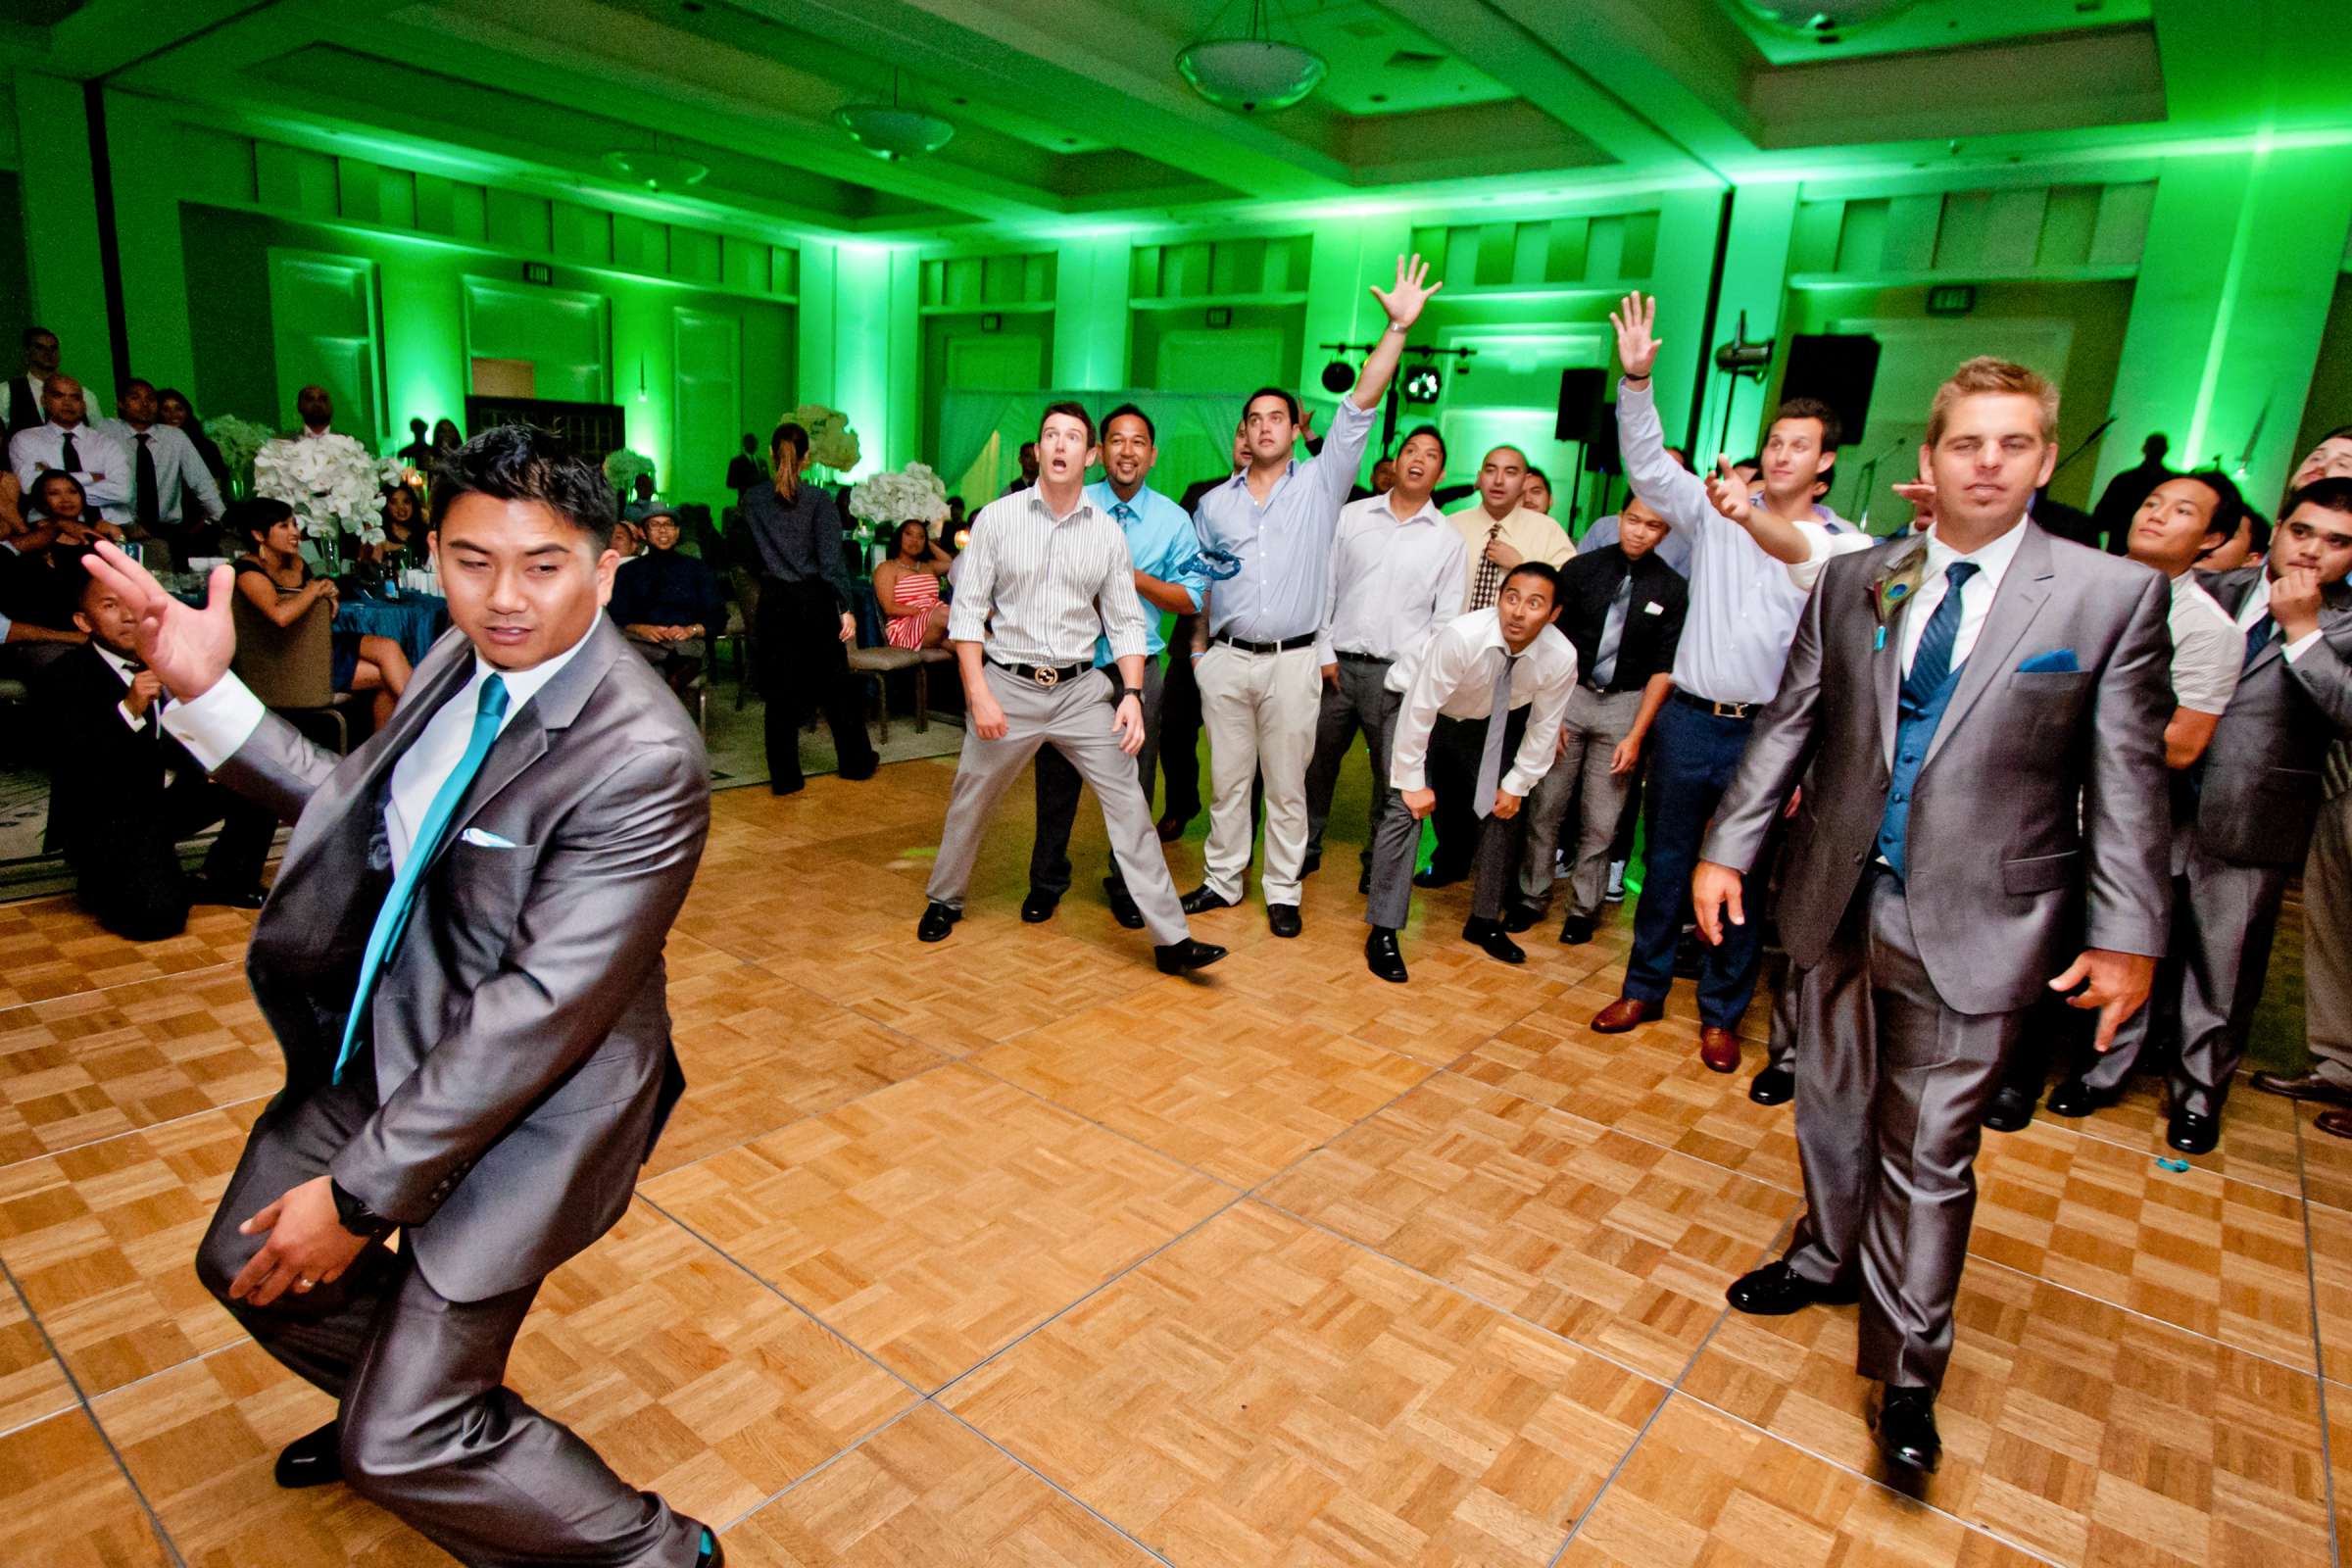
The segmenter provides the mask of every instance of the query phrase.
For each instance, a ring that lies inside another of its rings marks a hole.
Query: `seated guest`
[[[643,555],[645,548],[645,539],[640,520],[624,517],[617,520],[612,548],[618,557],[620,564],[627,564]]]
[[[0,541],[0,675],[29,681],[43,676],[85,639],[74,620],[82,572],[77,560],[78,546],[90,536],[79,518],[79,486],[70,475],[54,474],[43,477],[58,488],[60,500],[74,514],[62,522],[54,518],[26,525],[12,537]],[[62,548],[58,544],[61,528],[71,530],[74,539]]]
[[[1471,912],[1461,936],[1504,963],[1523,963],[1525,953],[1506,935],[1500,915],[1523,833],[1518,808],[1555,758],[1560,722],[1577,680],[1577,654],[1555,628],[1557,574],[1545,562],[1523,562],[1506,572],[1494,606],[1450,620],[1431,639],[1407,684],[1392,745],[1390,781],[1404,810],[1386,813],[1377,828],[1367,909],[1366,966],[1378,978],[1401,984],[1408,978],[1396,937],[1407,918],[1421,824],[1439,801],[1427,778],[1434,730],[1451,728],[1454,750],[1474,760],[1467,813],[1483,823],[1475,853]]]
[[[414,487],[397,483],[384,487],[381,525],[385,536],[382,543],[365,548],[366,557],[386,572],[425,568],[429,562],[428,537],[421,507]]]
[[[234,561],[236,589],[259,613],[278,628],[290,628],[323,603],[330,618],[338,597],[333,580],[316,575],[300,554],[298,526],[288,504],[270,498],[251,498],[230,505],[224,519],[234,538],[243,541],[249,552]],[[386,636],[338,634],[333,638],[332,689],[337,692],[373,692],[373,720],[378,729],[387,723],[412,668],[398,642]]]
[[[1578,556],[1559,571],[1560,630],[1577,651],[1579,678],[1562,724],[1563,750],[1527,803],[1527,852],[1520,868],[1516,906],[1505,919],[1508,930],[1525,930],[1544,917],[1550,906],[1554,851],[1564,839],[1571,852],[1570,898],[1559,940],[1573,946],[1591,941],[1602,906],[1612,844],[1648,730],[1666,700],[1688,602],[1687,582],[1659,558],[1660,543],[1671,534],[1666,519],[1636,496],[1619,514],[1620,536],[1615,547]]]
[[[157,394],[159,422],[178,429],[187,437],[213,480],[217,492],[225,495],[230,488],[230,477],[224,459],[216,443],[206,434],[185,394],[174,388],[163,388]]]
[[[2206,586],[2243,634],[2242,671],[2204,755],[2185,844],[2175,847],[2178,887],[2172,951],[2182,963],[2176,990],[2180,1044],[2171,1075],[2168,1144],[2183,1152],[2202,1153],[2216,1147],[2224,1102],[2246,1049],[2253,1010],[2262,994],[2277,921],[2289,876],[2303,866],[2323,802],[2323,771],[2328,750],[2352,730],[2352,479],[2323,478],[2293,494],[2266,564],[2208,578]]]
[[[56,470],[73,474],[83,488],[86,508],[93,516],[121,522],[130,516],[131,477],[128,456],[113,436],[87,426],[84,392],[77,378],[61,372],[48,376],[42,396],[47,422],[17,432],[9,442],[9,465],[28,491],[40,472]]]
[[[135,377],[124,382],[117,400],[118,418],[97,423],[94,428],[114,438],[127,457],[130,499],[126,522],[170,551],[172,566],[183,570],[191,557],[210,554],[215,547],[215,525],[223,509],[222,498],[199,453],[184,431],[161,421],[158,392],[151,382]]]
[[[623,518],[633,522],[641,522],[656,507],[655,480],[651,473],[641,472],[634,477],[633,494],[622,510]]]
[[[681,699],[704,664],[712,628],[724,629],[727,601],[716,573],[701,560],[677,552],[680,529],[675,512],[660,507],[643,521],[649,550],[625,571],[614,574],[608,611],[629,641],[662,673]]]
[[[944,645],[949,612],[941,596],[941,579],[951,564],[949,558],[932,544],[926,523],[911,519],[900,524],[887,558],[874,570],[872,580],[874,595],[885,619],[884,638],[889,646],[915,651]]]
[[[107,930],[132,941],[159,941],[183,931],[192,902],[258,909],[264,901],[260,878],[275,826],[271,812],[218,786],[159,722],[170,697],[135,653],[135,611],[74,562],[83,578],[74,622],[90,639],[55,666],[48,695],[57,743],[50,810],[51,833],[76,876],[76,899]],[[217,821],[223,827],[207,854],[202,876],[192,882],[184,876],[175,845]]]

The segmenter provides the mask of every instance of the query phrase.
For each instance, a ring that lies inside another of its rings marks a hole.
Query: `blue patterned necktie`
[[[1124,526],[1137,520],[1139,514],[1131,505],[1123,501],[1114,503],[1110,510],[1110,515]]]
[[[2247,630],[2244,657],[2241,669],[2249,667],[2256,659],[2274,638],[2278,630],[2277,622],[2267,609]]]
[[[501,676],[492,673],[480,687],[472,730],[466,751],[430,802],[402,865],[370,930],[331,1081],[340,1084],[346,1066],[355,1050],[375,983],[402,936],[417,889],[439,840],[498,736],[508,705],[508,694]]]
[[[1957,561],[1946,567],[1946,592],[1924,629],[1913,658],[1911,670],[1903,682],[1903,697],[1921,704],[1932,700],[1950,676],[1952,657],[1963,615],[1962,593],[1965,582],[1981,568],[1975,564]]]

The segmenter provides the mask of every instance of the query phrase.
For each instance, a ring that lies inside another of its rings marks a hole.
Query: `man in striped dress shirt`
[[[966,695],[967,728],[917,939],[941,942],[960,918],[981,832],[1000,798],[1043,745],[1054,745],[1096,791],[1120,873],[1153,939],[1158,968],[1172,974],[1213,963],[1226,950],[1193,940],[1163,858],[1134,759],[1146,740],[1143,694],[1147,635],[1130,552],[1120,527],[1083,494],[1084,472],[1098,458],[1092,416],[1077,403],[1055,403],[1046,410],[1038,436],[1038,481],[982,509],[961,557],[949,626]],[[1094,662],[1098,638],[1106,638],[1112,663],[1099,668]]]

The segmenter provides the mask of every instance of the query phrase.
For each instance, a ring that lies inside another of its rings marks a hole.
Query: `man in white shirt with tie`
[[[1430,499],[1446,460],[1443,436],[1426,423],[1409,433],[1399,451],[1391,489],[1343,508],[1334,541],[1329,605],[1317,645],[1323,687],[1313,752],[1306,774],[1308,832],[1305,871],[1317,869],[1337,780],[1360,728],[1370,753],[1374,791],[1359,891],[1368,891],[1373,843],[1381,819],[1401,808],[1388,782],[1394,727],[1406,681],[1432,635],[1454,615],[1462,594],[1465,557],[1452,526]]]
[[[177,427],[160,422],[157,392],[151,382],[135,376],[125,383],[117,403],[119,418],[97,422],[93,428],[114,438],[127,455],[131,492],[129,521],[148,536],[168,542],[175,568],[185,569],[189,556],[204,553],[190,548],[197,529],[220,518],[224,506],[215,481],[189,438]]]
[[[108,521],[120,523],[129,519],[130,478],[128,457],[112,436],[87,425],[84,392],[76,377],[61,372],[48,375],[42,392],[46,422],[18,432],[10,440],[9,463],[28,495],[35,493],[37,476],[46,469],[70,473],[81,484],[90,513]]]
[[[1519,807],[1554,761],[1561,720],[1578,676],[1576,653],[1554,626],[1558,576],[1548,564],[1527,561],[1507,572],[1494,607],[1458,616],[1434,635],[1409,679],[1396,725],[1389,777],[1403,809],[1384,815],[1377,832],[1367,913],[1366,966],[1379,978],[1400,984],[1408,978],[1396,936],[1407,919],[1420,824],[1438,804],[1426,770],[1435,731],[1453,729],[1452,743],[1477,758],[1470,812],[1483,823],[1475,859],[1472,906],[1462,937],[1503,963],[1523,963],[1526,955],[1505,933],[1500,915],[1524,831]]]

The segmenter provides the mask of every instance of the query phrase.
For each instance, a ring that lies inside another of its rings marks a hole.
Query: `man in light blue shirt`
[[[1157,760],[1164,688],[1163,613],[1189,614],[1200,611],[1207,585],[1192,519],[1177,503],[1144,483],[1156,461],[1155,428],[1148,415],[1131,403],[1112,410],[1102,422],[1102,455],[1105,477],[1083,488],[1084,500],[1121,526],[1134,564],[1135,588],[1142,608],[1146,641],[1143,695],[1144,742],[1136,760],[1148,805]],[[1067,849],[1083,782],[1076,768],[1054,747],[1041,748],[1034,764],[1037,825],[1022,919],[1034,924],[1051,918],[1073,879]],[[1114,862],[1103,883],[1115,918],[1127,929],[1142,929],[1145,921]],[[1093,662],[1100,668],[1112,662],[1107,636],[1099,642]]]
[[[1196,670],[1211,751],[1212,805],[1202,885],[1184,898],[1188,913],[1239,905],[1252,838],[1250,784],[1262,771],[1267,841],[1262,885],[1272,934],[1293,938],[1300,932],[1299,884],[1308,832],[1305,776],[1317,724],[1322,683],[1314,645],[1326,611],[1334,530],[1362,460],[1374,411],[1380,408],[1413,323],[1436,288],[1419,256],[1398,259],[1393,290],[1371,289],[1390,320],[1348,397],[1342,402],[1321,454],[1300,465],[1292,456],[1298,431],[1297,399],[1281,388],[1263,388],[1245,401],[1247,466],[1201,498],[1195,516],[1200,544],[1238,563],[1238,573],[1217,583],[1197,625]]]

